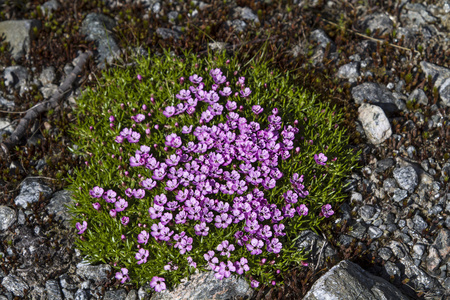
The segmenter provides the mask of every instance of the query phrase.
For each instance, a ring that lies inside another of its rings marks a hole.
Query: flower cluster
[[[220,69],[211,69],[210,74],[215,84],[208,91],[202,77],[196,74],[188,77],[192,84],[189,88],[180,90],[176,97],[181,103],[163,108],[163,115],[168,118],[182,114],[192,115],[203,102],[208,108],[201,112],[199,127],[183,126],[180,132],[173,132],[164,136],[167,156],[160,159],[149,145],[141,145],[129,159],[129,166],[146,175],[140,176],[139,189],[127,188],[124,192],[126,197],[120,197],[117,192],[96,186],[88,192],[92,198],[105,200],[105,205],[98,202],[92,204],[96,212],[106,207],[114,219],[119,212],[121,225],[126,226],[130,220],[127,214],[130,199],[148,199],[152,193],[152,203],[148,210],[148,217],[152,220],[148,230],[142,230],[136,237],[138,250],[135,254],[136,264],[145,264],[149,256],[146,246],[152,239],[158,243],[164,243],[178,250],[181,255],[188,254],[193,250],[194,239],[206,237],[215,230],[234,228],[241,229],[233,231],[232,241],[222,240],[215,249],[203,254],[209,268],[214,271],[217,279],[229,278],[233,272],[240,275],[250,270],[247,258],[241,257],[235,261],[229,260],[236,247],[242,247],[252,256],[260,255],[265,251],[277,255],[283,250],[284,224],[289,219],[306,217],[309,212],[308,205],[302,200],[310,194],[304,185],[304,176],[297,173],[285,175],[280,168],[281,160],[287,160],[293,155],[299,129],[295,126],[283,124],[276,107],[268,117],[266,126],[256,120],[265,109],[259,105],[252,105],[253,121],[237,112],[236,97],[247,98],[252,92],[245,84],[245,78],[241,76],[235,84],[241,88],[234,94],[229,82]],[[276,187],[280,179],[290,183],[289,190],[282,194],[282,205],[270,203],[266,194]],[[142,134],[125,127],[115,139],[115,143],[139,143]],[[158,292],[166,289],[165,278],[154,276],[149,286]],[[326,166],[327,157],[322,153],[313,156],[318,166]],[[115,274],[117,279],[123,283],[129,279],[127,268]],[[175,225],[190,225],[195,230],[188,235],[187,231],[176,232]],[[320,216],[328,217],[334,214],[330,204],[323,206]],[[163,267],[165,272],[177,270],[178,266],[170,262]],[[76,226],[80,235],[86,230],[88,225],[86,221]],[[144,114],[138,114],[131,118],[138,124],[146,119]],[[189,255],[186,260],[190,267],[197,268],[197,262]],[[216,117],[224,121],[215,125],[207,126]],[[153,195],[156,188],[164,189],[164,193]],[[260,283],[253,279],[252,286],[257,287]],[[226,101],[225,106],[219,103],[222,98]],[[112,115],[110,121],[115,121]]]

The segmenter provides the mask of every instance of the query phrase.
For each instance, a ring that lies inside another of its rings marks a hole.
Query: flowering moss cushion
[[[343,199],[343,179],[355,165],[356,155],[347,146],[348,139],[339,124],[342,115],[325,103],[318,103],[317,97],[294,85],[295,79],[274,70],[261,60],[243,66],[224,54],[202,58],[187,53],[183,60],[166,54],[139,60],[136,67],[104,72],[97,88],[86,91],[78,103],[79,124],[72,131],[78,142],[78,150],[72,151],[86,156],[86,167],[76,172],[71,186],[77,203],[70,208],[74,216],[73,224],[79,237],[76,245],[91,263],[109,263],[116,269],[115,276],[119,283],[148,284],[157,292],[167,289],[197,270],[213,270],[217,279],[227,278],[233,274],[245,276],[256,289],[260,283],[282,284],[282,272],[300,264],[306,257],[295,248],[295,240],[300,230],[319,229],[322,220],[331,216],[337,203]]]

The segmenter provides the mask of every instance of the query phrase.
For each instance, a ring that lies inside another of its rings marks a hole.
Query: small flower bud
[[[121,237],[122,240],[125,240],[126,238],[126,236],[122,234]]]
[[[114,122],[115,121],[115,117],[111,115],[109,118],[110,123],[111,122]]]
[[[142,105],[142,110],[146,111],[147,110],[147,106],[145,105],[146,104]]]
[[[159,125],[157,124],[153,127],[157,130],[159,129]]]
[[[140,82],[142,80],[142,76],[139,74],[137,74],[137,78]]]
[[[150,99],[151,103],[153,103],[154,105],[155,101],[153,97],[152,96]]]
[[[146,135],[150,135],[150,130],[148,127],[145,131]]]
[[[114,123],[110,123],[110,128],[112,129],[114,127]]]
[[[120,106],[123,111],[124,108],[124,104],[122,103],[121,102]]]
[[[93,126],[91,126],[88,128],[92,131],[93,130]]]
[[[167,152],[168,151],[168,147],[164,147],[164,150]]]
[[[155,147],[153,148],[157,148],[158,145],[156,144],[152,145]]]
[[[230,64],[230,60],[228,60],[230,59],[226,60],[226,64]]]
[[[179,125],[177,121],[174,125],[176,127],[180,126]]]

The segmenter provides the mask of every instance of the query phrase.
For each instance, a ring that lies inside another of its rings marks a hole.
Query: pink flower
[[[166,286],[164,282],[165,280],[165,279],[160,277],[154,276],[151,281],[150,283],[150,287],[154,288],[156,292],[160,292],[164,290],[166,290]]]
[[[79,230],[78,234],[83,234],[84,232],[87,228],[87,222],[85,221],[84,220],[82,226],[80,223],[76,223],[76,227],[78,231]]]
[[[323,216],[326,218],[327,218],[333,215],[334,213],[330,204],[326,204],[322,206],[321,213],[318,215]]]
[[[91,197],[95,198],[99,198],[103,196],[104,190],[104,189],[97,186],[95,187],[91,190],[90,190],[89,194],[90,192]]]
[[[320,155],[315,154],[314,157],[315,160],[317,164],[322,165],[326,165],[327,157],[322,153],[318,154]]]
[[[127,280],[131,280],[130,279],[128,275],[128,270],[125,268],[121,268],[121,272],[117,272],[115,275],[115,278],[119,280],[121,280],[121,282],[122,284],[126,282]]]
[[[109,213],[112,218],[115,218],[117,213],[116,214],[116,210],[115,209],[111,209]]]
[[[97,203],[93,203],[94,210],[95,209],[98,211],[101,207],[100,203],[96,202]]]

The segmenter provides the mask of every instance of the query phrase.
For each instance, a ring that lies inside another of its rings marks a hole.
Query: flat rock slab
[[[332,300],[358,299],[373,300],[387,299],[406,300],[410,299],[403,294],[393,285],[381,278],[373,275],[364,270],[359,266],[349,261],[342,261],[331,269],[318,280],[314,284],[303,300],[321,300],[325,299]]]
[[[249,298],[253,295],[253,290],[249,285],[246,280],[240,277],[231,276],[231,277],[220,280],[216,279],[213,272],[202,272],[191,276],[191,277],[187,282],[179,284],[173,291],[164,291],[159,293],[155,293],[150,300],[170,300],[174,299],[185,300],[203,300],[224,299]]]
[[[7,206],[0,206],[0,231],[6,230],[17,220],[17,216],[15,210]]]
[[[27,52],[29,51],[30,45],[30,39],[34,36],[33,29],[35,27],[39,29],[41,28],[41,22],[38,20],[12,20],[0,22],[0,36],[5,35],[6,39],[5,41],[10,43],[12,49],[11,53],[13,57],[17,60]]]

